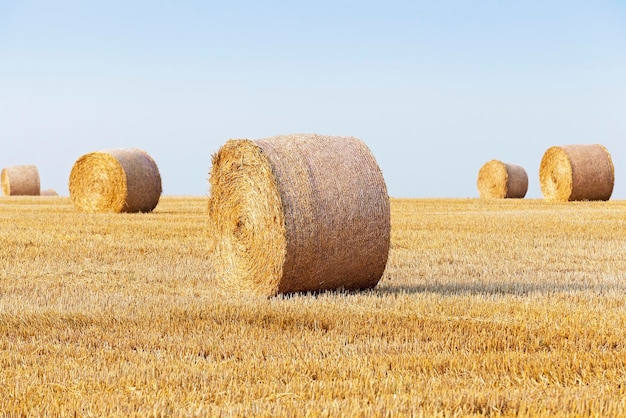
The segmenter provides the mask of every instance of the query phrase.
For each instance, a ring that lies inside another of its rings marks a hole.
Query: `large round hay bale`
[[[210,177],[209,217],[211,249],[216,277],[233,290],[250,291],[269,296],[282,293],[344,289],[362,289],[375,287],[384,272],[390,245],[390,204],[384,179],[373,155],[363,142],[356,138],[300,134],[281,136],[259,140],[230,140],[213,156]]]
[[[1,175],[2,191],[5,196],[16,196],[21,195],[32,196],[36,196],[40,194],[40,179],[37,167],[33,165],[22,165],[18,166],[7,167],[2,170]]]
[[[157,166],[153,159],[144,151],[136,148],[128,149],[113,149],[94,152],[83,155],[75,163],[70,173],[69,186],[70,196],[76,208],[86,212],[148,212],[153,210],[158,203],[162,191],[160,174]]]
[[[540,183],[543,196],[546,200],[557,201],[604,200],[610,200],[614,185],[614,167],[610,154],[604,146],[597,144],[591,145],[579,145],[557,146],[549,148],[545,153],[540,163]]]
[[[528,178],[526,170],[520,166],[511,164],[507,164],[497,160],[491,160],[483,165],[479,171],[477,185],[481,198],[491,199],[510,198],[524,198],[528,189]]]

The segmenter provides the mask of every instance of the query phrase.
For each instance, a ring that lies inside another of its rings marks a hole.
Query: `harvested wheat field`
[[[0,270],[0,411],[9,416],[456,416],[478,415],[625,416],[626,408],[626,201],[556,203],[542,200],[421,199],[391,199],[391,248],[387,268],[376,288],[360,292],[331,292],[266,298],[230,293],[215,285],[208,255],[207,198],[162,197],[152,213],[85,213],[75,209],[69,197],[0,199],[0,233],[3,245]]]

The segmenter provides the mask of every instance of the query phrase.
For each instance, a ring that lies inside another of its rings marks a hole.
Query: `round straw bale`
[[[21,165],[19,166],[7,167],[3,169],[1,175],[2,191],[5,196],[14,196],[21,195],[36,196],[40,194],[40,179],[37,167],[33,165]]]
[[[545,153],[540,163],[540,183],[545,200],[556,201],[610,200],[614,185],[614,167],[610,154],[604,146],[597,144],[591,145],[579,145],[557,146],[549,148]]]
[[[526,170],[520,166],[511,164],[507,164],[497,160],[491,160],[483,165],[479,171],[477,185],[481,198],[524,198],[528,189],[528,178]]]
[[[42,196],[54,197],[59,196],[57,192],[55,190],[51,189],[45,189],[47,190],[42,190],[40,194]]]
[[[75,207],[85,212],[151,212],[157,205],[162,191],[160,174],[157,166],[153,159],[144,151],[136,148],[129,149],[113,149],[94,152],[83,155],[75,163],[70,173],[69,186],[70,196]]]
[[[271,296],[282,293],[344,289],[362,289],[375,287],[384,272],[390,245],[390,204],[384,179],[373,155],[363,142],[356,138],[300,134],[274,137],[260,140],[228,140],[213,157],[210,177],[209,217],[211,249],[216,277],[228,288]]]

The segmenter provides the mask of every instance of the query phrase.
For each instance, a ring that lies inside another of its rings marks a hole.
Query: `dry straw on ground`
[[[75,163],[70,173],[69,188],[71,198],[76,208],[86,212],[148,212],[153,210],[158,203],[162,191],[160,174],[157,166],[153,159],[144,151],[136,148],[128,149],[114,149],[94,152],[81,156]]]
[[[33,165],[21,165],[19,166],[7,167],[3,169],[1,175],[2,191],[5,196],[9,196],[26,195],[35,196],[40,194],[40,179],[37,167]]]
[[[231,288],[267,295],[283,293],[337,289],[361,289],[375,287],[384,271],[390,246],[390,204],[384,179],[373,155],[363,142],[353,137],[338,137],[302,134],[281,136],[259,140],[230,140],[213,156],[210,177],[209,222],[215,273],[217,278]]]
[[[610,154],[604,146],[597,144],[591,145],[579,145],[557,146],[549,148],[545,153],[541,161],[540,170],[540,184],[545,200],[556,201],[610,200],[614,185],[614,168]]]
[[[511,164],[507,164],[497,160],[491,160],[483,165],[479,171],[477,185],[481,198],[524,198],[528,189],[528,178],[526,170],[520,166]]]

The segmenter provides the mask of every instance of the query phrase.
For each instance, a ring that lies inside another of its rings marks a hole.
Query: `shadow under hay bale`
[[[36,196],[40,195],[40,179],[38,170],[35,165],[21,165],[17,166],[7,167],[2,170],[1,177],[2,191],[4,196]]]
[[[507,164],[497,160],[491,160],[483,165],[479,171],[477,186],[481,198],[491,198],[495,199],[504,198],[524,198],[528,189],[528,178],[526,170],[520,166],[511,164]]]
[[[230,289],[251,291],[268,296],[287,293],[339,289],[363,289],[375,287],[384,272],[390,245],[390,203],[382,173],[368,147],[356,138],[301,134],[280,136],[261,140],[230,140],[213,156],[210,176],[209,229],[215,276]]]
[[[579,145],[557,146],[549,148],[545,153],[540,163],[540,182],[542,194],[547,201],[609,200],[612,194],[614,185],[614,167],[610,154],[604,146],[597,144],[591,145]]]
[[[70,173],[69,186],[70,196],[75,207],[85,212],[151,212],[157,205],[162,191],[160,174],[157,166],[153,159],[144,151],[136,148],[129,149],[114,149],[94,152],[81,156],[75,163]]]

